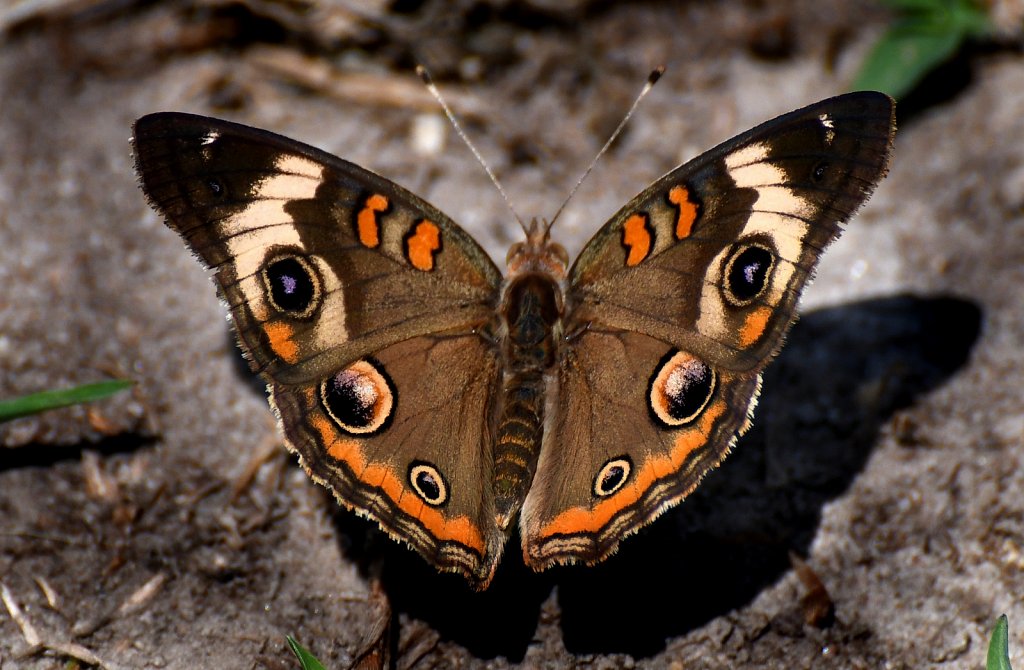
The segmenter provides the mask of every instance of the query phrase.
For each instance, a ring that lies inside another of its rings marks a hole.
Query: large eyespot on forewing
[[[362,359],[343,369],[322,383],[320,389],[321,404],[336,426],[344,432],[352,435],[365,437],[382,432],[390,422],[397,406],[397,395],[394,385],[380,364],[370,359]]]
[[[776,264],[776,254],[770,246],[761,240],[742,240],[734,245],[732,251],[725,259],[721,276],[721,289],[727,303],[740,307],[749,305],[763,296],[768,290],[771,284],[772,274]]]
[[[652,374],[648,389],[648,406],[652,419],[662,427],[672,429],[685,426],[696,420],[708,405],[713,397],[717,386],[717,377],[713,369],[701,360],[686,352],[673,350],[663,357]]]
[[[277,311],[293,318],[304,319],[313,315],[320,306],[323,296],[323,282],[313,263],[303,256],[295,253],[286,252],[271,255],[263,265],[260,271],[268,303]]]

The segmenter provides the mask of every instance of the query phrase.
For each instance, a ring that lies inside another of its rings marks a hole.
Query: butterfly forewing
[[[355,165],[287,138],[228,122],[186,114],[162,113],[144,117],[135,124],[134,140],[137,169],[150,200],[207,266],[216,270],[216,280],[231,308],[238,334],[255,367],[278,383],[301,383],[318,380],[346,364],[390,344],[421,334],[445,331],[470,332],[492,318],[501,274],[480,247],[445,215],[397,185]]]
[[[857,93],[826,100],[767,122],[717,147],[663,176],[619,211],[586,246],[570,273],[570,323],[600,323],[657,336],[723,367],[739,371],[756,369],[768,361],[793,317],[795,303],[823,249],[840,234],[840,227],[865,200],[887,169],[894,125],[892,100],[881,93]]]

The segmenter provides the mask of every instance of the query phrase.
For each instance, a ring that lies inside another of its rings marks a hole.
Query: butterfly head
[[[550,227],[546,222],[533,219],[526,231],[526,240],[515,244],[510,248],[506,259],[509,278],[526,273],[539,272],[551,275],[558,281],[566,279],[569,259],[567,251],[562,245],[550,239]]]

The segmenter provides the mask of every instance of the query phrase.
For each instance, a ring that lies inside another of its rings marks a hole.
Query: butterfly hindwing
[[[665,342],[638,333],[595,326],[580,334],[561,361],[558,376],[559,396],[547,425],[537,473],[522,511],[523,548],[525,560],[536,569],[570,561],[599,562],[615,551],[622,539],[650,521],[696,487],[707,470],[723,460],[738,433],[746,429],[759,384],[759,375],[717,369]]]
[[[487,585],[501,555],[506,536],[495,524],[494,498],[488,482],[492,468],[493,417],[499,361],[495,351],[476,335],[456,336],[423,336],[403,341],[350,364],[319,384],[302,386],[271,385],[271,399],[278,412],[286,438],[313,479],[329,487],[343,505],[377,521],[393,538],[409,543],[440,570],[460,572],[475,585]]]

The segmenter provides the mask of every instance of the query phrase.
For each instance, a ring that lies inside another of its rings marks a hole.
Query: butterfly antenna
[[[654,69],[649,75],[643,88],[624,117],[604,145],[596,155],[572,189],[547,225],[547,230],[549,231],[564,209],[601,158],[620,134],[638,107],[641,101],[649,92],[665,71],[665,66],[661,65]]]
[[[460,137],[470,150],[476,159],[483,168],[490,179],[500,193],[513,216],[524,231],[528,232],[527,227],[514,208],[509,197],[498,180],[496,176],[462,128],[451,109],[444,99],[425,67],[421,65],[416,65],[416,72],[430,92],[441,106],[450,122]]]

